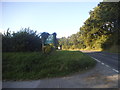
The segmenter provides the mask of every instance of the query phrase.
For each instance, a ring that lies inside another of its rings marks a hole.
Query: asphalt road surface
[[[120,67],[120,59],[119,61],[120,54],[111,53],[105,52],[86,52],[82,51],[85,53],[90,56],[98,62],[103,64],[106,65],[106,66],[111,68],[117,72],[119,72],[120,68],[119,65]]]

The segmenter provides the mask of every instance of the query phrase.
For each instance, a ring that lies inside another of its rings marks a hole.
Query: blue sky
[[[21,28],[25,28],[30,27],[30,29],[37,30],[38,33],[45,32],[49,32],[50,34],[54,32],[58,33],[57,34],[57,37],[66,37],[70,35],[74,34],[78,32],[80,27],[82,26],[84,22],[89,16],[89,12],[91,9],[92,11],[94,7],[96,7],[99,2],[3,2],[2,5],[2,26],[1,30],[2,32],[8,28],[10,28],[11,31],[17,31],[21,29]]]

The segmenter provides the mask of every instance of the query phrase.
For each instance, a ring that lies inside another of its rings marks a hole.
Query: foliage
[[[40,51],[41,49],[41,40],[38,34],[35,33],[37,32],[29,29],[30,28],[27,28],[23,29],[15,33],[14,31],[12,34],[9,32],[9,30],[6,31],[8,32],[4,34],[2,40],[3,44],[2,42],[3,48],[3,52],[12,52],[10,51],[19,52],[23,52],[27,51],[25,52],[30,51]]]
[[[46,54],[50,54],[53,50],[53,46],[51,45],[45,45],[44,48],[44,53]]]
[[[65,76],[66,75],[80,71],[81,72],[87,70],[91,68],[95,65],[96,62],[93,59],[79,51],[57,51],[50,54],[51,55],[46,55],[39,52],[26,52],[22,53],[18,52],[8,53],[3,53],[3,72],[3,80],[24,80],[37,79],[49,77]]]
[[[42,34],[37,34],[37,32],[32,30],[28,28],[22,29],[19,31],[15,33],[16,32],[10,33],[12,32],[8,29],[10,28],[8,28],[7,32],[2,35],[2,47],[3,45],[2,50],[4,52],[26,52],[33,51],[31,52],[36,51],[41,51],[42,49],[42,41],[44,44],[46,40],[50,34],[46,32],[40,33]],[[58,42],[57,43],[56,33],[54,33],[54,45],[57,46]]]
[[[80,26],[80,31],[75,34],[74,34],[67,38],[64,38],[64,37],[59,40],[59,43],[62,44],[64,49],[91,49],[93,50],[102,49],[104,50],[109,48],[114,45],[120,45],[120,37],[117,36],[120,34],[120,28],[119,30],[120,26],[120,17],[119,13],[118,13],[120,9],[119,8],[120,3],[116,2],[113,3],[109,2],[105,3],[107,2],[102,2],[98,4],[98,6],[94,8],[94,10],[89,12],[90,16],[84,23],[84,24],[81,28]]]

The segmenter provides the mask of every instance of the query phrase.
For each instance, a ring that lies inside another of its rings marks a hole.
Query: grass
[[[64,76],[67,75],[77,72],[86,71],[84,70],[89,69],[93,67],[96,63],[93,59],[79,51],[57,51],[55,52],[54,52],[49,55],[45,55],[39,52],[28,52],[24,53],[20,52],[8,53],[3,53],[3,59],[2,63],[3,73],[3,80],[28,80],[45,78],[54,77]]]

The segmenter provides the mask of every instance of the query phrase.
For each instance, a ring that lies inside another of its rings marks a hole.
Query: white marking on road
[[[114,71],[118,73],[119,73],[119,71],[110,67],[111,66],[107,65],[99,60],[93,57],[92,58],[103,65],[104,65],[109,68],[110,68]]]
[[[92,58],[98,62],[102,62],[97,59],[93,57]]]
[[[119,73],[119,71],[115,69],[111,69],[114,71],[118,73]]]
[[[102,63],[100,64],[104,65],[106,64]]]
[[[100,61],[98,60],[98,62],[102,62]]]
[[[105,65],[107,67],[111,67],[109,65]]]

